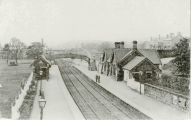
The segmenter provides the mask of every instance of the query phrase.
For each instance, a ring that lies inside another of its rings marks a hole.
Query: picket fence
[[[22,104],[27,93],[27,91],[28,91],[33,79],[33,72],[32,72],[27,80],[27,81],[24,82],[23,87],[20,88],[20,92],[19,93],[15,98],[13,103],[11,107],[11,119],[14,120],[18,120],[18,119],[20,116],[19,108],[20,108]]]

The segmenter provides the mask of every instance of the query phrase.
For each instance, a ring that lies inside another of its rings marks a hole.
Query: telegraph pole
[[[42,54],[43,56],[44,52],[44,41],[42,37],[41,41],[42,47],[41,45]],[[42,79],[41,77],[40,84],[40,97],[42,94]],[[40,75],[42,78],[43,73],[44,72],[40,70]]]
[[[42,45],[42,54],[44,54],[44,42],[43,38],[41,39]]]

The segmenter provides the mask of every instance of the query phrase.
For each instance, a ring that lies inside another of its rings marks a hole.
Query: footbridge
[[[65,58],[78,59],[83,60],[87,62],[89,67],[87,68],[90,70],[97,70],[95,61],[91,59],[91,55],[87,50],[81,49],[74,49],[70,50],[51,50],[47,51],[47,56],[48,58],[53,60],[58,59]]]
[[[61,54],[53,54],[52,57],[54,59],[66,58],[77,59],[83,60],[87,62],[89,65],[90,63],[90,58],[85,55],[78,54],[70,53],[65,53]]]

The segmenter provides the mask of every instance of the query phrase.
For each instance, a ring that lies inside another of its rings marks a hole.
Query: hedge
[[[186,95],[189,95],[189,78],[182,77],[169,75],[163,74],[161,77],[161,79],[154,81],[150,82],[150,84],[156,85],[162,87],[169,89],[170,89],[175,92]]]
[[[27,92],[27,95],[26,95],[22,104],[20,108],[19,107],[20,114],[20,118],[18,119],[22,120],[26,120],[31,118],[30,117],[32,110],[34,101],[37,91],[37,84],[34,82],[32,82],[31,86],[30,84],[30,88]]]

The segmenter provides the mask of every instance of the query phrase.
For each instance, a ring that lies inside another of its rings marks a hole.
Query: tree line
[[[10,41],[9,43],[5,44],[3,48],[4,56],[6,56],[7,64],[9,60],[10,59],[14,59],[17,65],[18,63],[18,59],[21,59],[25,57],[31,59],[38,58],[43,52],[43,47],[45,47],[45,45],[43,43],[39,42],[32,42],[31,45],[27,46],[26,45],[26,44],[19,39],[15,37],[13,37]],[[189,48],[190,39],[186,38],[182,38],[176,45],[174,49],[173,50],[175,55],[175,59],[172,61],[175,66],[177,66],[177,73],[182,76],[189,76],[190,74],[190,46]],[[95,49],[101,52],[102,51],[105,49],[113,47],[111,46],[113,45],[109,42],[101,42],[103,43],[96,44],[92,44],[90,43],[86,44],[82,44],[81,47],[86,49],[90,51],[93,49]]]
[[[16,65],[18,65],[18,60],[21,59],[35,59],[33,58],[38,57],[43,54],[43,49],[44,45],[40,42],[32,42],[31,45],[28,46],[23,42],[19,39],[15,37],[14,37],[7,43],[6,43],[2,49],[2,53],[1,55],[3,59],[6,59],[7,64],[8,64],[10,60],[14,60]]]

